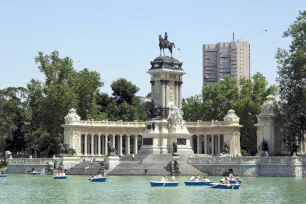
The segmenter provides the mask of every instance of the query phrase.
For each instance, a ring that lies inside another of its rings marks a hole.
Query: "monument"
[[[182,67],[182,62],[172,56],[172,48],[176,48],[174,42],[169,42],[167,32],[164,38],[159,35],[159,44],[160,50],[167,48],[169,49],[171,56],[163,55],[156,58],[151,62],[151,67],[147,73],[151,75],[151,107],[149,113],[149,117],[146,123],[146,127],[145,131],[142,135],[142,144],[139,154],[164,154],[173,153],[173,143],[177,143],[177,154],[183,154],[187,156],[193,153],[190,143],[191,135],[184,124],[183,113],[181,109],[182,101],[182,83],[183,85],[182,77],[185,73]]]

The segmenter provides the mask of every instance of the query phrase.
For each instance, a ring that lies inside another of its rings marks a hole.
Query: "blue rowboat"
[[[240,185],[242,182],[242,180],[230,180],[228,181],[232,184],[235,184],[237,181]]]
[[[67,176],[53,176],[53,179],[57,179],[58,180],[63,179],[67,179]]]
[[[207,182],[201,181],[186,181],[184,182],[186,186],[208,186],[212,183],[214,182],[211,181]]]
[[[104,182],[108,179],[105,177],[101,177],[99,178],[95,178],[87,179],[91,182]]]
[[[165,182],[155,181],[150,181],[151,188],[152,187],[177,187],[179,184],[179,182],[167,182],[163,183]]]
[[[210,184],[211,188],[218,189],[238,189],[240,188],[240,184],[224,184],[216,183],[212,183]]]
[[[41,173],[42,172],[38,172],[34,171],[36,172],[30,172],[31,175],[40,175]]]
[[[0,174],[0,178],[3,177],[7,177],[7,174]]]

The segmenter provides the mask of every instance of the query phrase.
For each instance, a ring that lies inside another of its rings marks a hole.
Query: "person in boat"
[[[161,179],[161,182],[165,183],[167,181],[165,176],[164,175]]]
[[[194,181],[195,180],[195,176],[196,176],[194,173],[190,179],[190,181]]]
[[[202,181],[205,182],[210,182],[210,180],[205,177],[204,178]]]
[[[62,176],[65,176],[65,173],[63,171]]]
[[[230,183],[228,179],[226,177],[225,180],[223,183],[224,184],[229,185]]]
[[[235,177],[234,179],[233,174],[230,174],[229,176],[229,180],[235,180]]]
[[[220,181],[221,185],[222,184],[224,183],[226,179],[224,178],[223,177]]]
[[[197,176],[195,180],[197,182],[201,181],[200,180],[200,176]]]
[[[172,176],[171,178],[172,182],[176,182],[176,180],[175,176]]]

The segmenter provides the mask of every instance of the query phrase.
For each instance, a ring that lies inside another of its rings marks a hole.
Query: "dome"
[[[270,115],[277,114],[279,110],[279,107],[274,96],[273,95],[269,95],[268,97],[267,95],[267,100],[265,101],[261,107],[261,111],[260,115]]]
[[[151,68],[149,69],[166,69],[179,70],[183,70],[182,67],[182,62],[181,62],[175,58],[168,56],[160,56],[156,58],[151,63]]]

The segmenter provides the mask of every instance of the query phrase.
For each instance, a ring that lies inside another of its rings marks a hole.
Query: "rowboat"
[[[150,181],[151,188],[152,187],[177,187],[179,184],[179,182],[166,182],[154,181]]]
[[[91,182],[104,182],[108,179],[105,177],[99,177],[97,178],[93,178],[87,179]]]
[[[53,176],[53,179],[59,179],[57,180],[62,179],[67,179],[67,176]]]
[[[40,172],[34,171],[29,173],[32,175],[40,175],[42,173]]]
[[[202,181],[186,181],[184,182],[186,186],[208,186],[212,183],[214,182],[210,181],[206,182]]]
[[[211,188],[218,189],[238,189],[240,188],[240,184],[224,184],[216,183],[212,183],[210,184]]]
[[[7,177],[7,174],[0,174],[0,178],[3,177]]]

